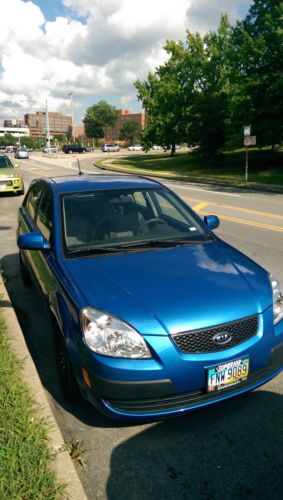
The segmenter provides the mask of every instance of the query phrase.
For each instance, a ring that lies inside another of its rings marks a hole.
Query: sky
[[[47,106],[49,111],[59,111],[69,115],[73,112],[75,124],[80,125],[87,107],[103,99],[120,109],[129,109],[135,112],[141,112],[141,103],[136,99],[135,79],[145,80],[147,75],[167,59],[163,47],[167,39],[185,40],[186,30],[204,32],[216,29],[222,12],[227,12],[231,23],[246,16],[252,0],[1,0],[0,59],[0,121],[6,118],[23,118],[25,113],[38,111]]]

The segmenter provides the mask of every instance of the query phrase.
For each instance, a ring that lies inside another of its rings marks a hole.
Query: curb
[[[59,451],[64,443],[64,439],[56,421],[43,388],[36,369],[25,342],[24,336],[11,303],[1,275],[0,276],[0,305],[2,314],[6,325],[9,345],[18,359],[23,360],[22,376],[25,383],[31,391],[38,406],[37,415],[41,418],[47,419],[51,428],[48,434],[48,443],[50,450],[56,453],[56,459],[54,463],[55,472],[59,483],[67,485],[64,497],[69,500],[88,500],[85,493],[72,460],[67,451]]]
[[[119,166],[116,166],[111,163],[107,163],[108,159],[102,160],[103,164],[99,165],[94,161],[94,166],[100,170],[104,170],[111,171],[122,174],[127,174],[128,173],[134,175],[147,176],[149,177],[175,181],[181,181],[187,183],[192,183],[206,185],[215,187],[220,186],[230,188],[234,188],[245,191],[250,191],[266,193],[270,192],[271,193],[283,194],[283,188],[272,185],[266,185],[254,184],[242,185],[224,182],[225,181],[210,181],[203,178],[197,177],[186,178],[172,175],[164,176],[166,175],[159,175],[158,172],[153,174],[144,172],[142,173],[125,168],[119,170]]]

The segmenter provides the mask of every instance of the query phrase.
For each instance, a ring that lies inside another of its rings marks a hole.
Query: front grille
[[[6,180],[1,180],[0,183],[0,185],[10,186],[12,185],[12,181]]]
[[[172,335],[172,338],[181,352],[194,354],[201,353],[212,353],[227,350],[240,344],[255,336],[258,330],[258,318],[256,315],[237,321],[223,324],[216,327],[198,330]],[[230,340],[223,344],[215,342],[215,336],[222,333],[230,335]]]

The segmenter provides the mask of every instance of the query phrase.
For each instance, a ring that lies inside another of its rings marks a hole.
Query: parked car
[[[16,152],[17,148],[17,146],[6,146],[6,153],[12,153]]]
[[[185,413],[241,394],[256,388],[276,376],[283,368],[283,298],[279,282],[260,266],[219,238],[213,231],[219,224],[219,219],[212,215],[201,218],[175,194],[159,182],[140,177],[117,175],[86,175],[33,180],[19,212],[18,239],[22,276],[25,283],[36,282],[46,300],[53,323],[58,372],[63,393],[70,402],[79,402],[81,394],[97,408],[111,417],[132,420],[160,419]]]
[[[27,159],[29,158],[29,154],[27,149],[23,147],[21,147],[17,149],[14,155],[15,158],[20,159]]]
[[[16,164],[14,165],[8,157],[4,154],[0,152],[0,193],[7,192],[13,192],[19,195],[24,194],[24,184],[22,176],[16,169],[19,166]]]
[[[64,154],[70,154],[75,153],[84,154],[87,152],[87,148],[78,144],[67,144],[62,146],[62,151],[66,153]]]
[[[153,145],[152,149],[155,150],[163,150],[163,147],[158,145]]]
[[[104,152],[119,152],[120,150],[119,146],[116,144],[102,144],[101,147],[101,151]]]
[[[55,146],[50,146],[50,150],[49,152],[49,147],[44,147],[43,150],[44,153],[58,153],[58,148]]]
[[[129,146],[128,149],[130,151],[142,151],[143,149],[143,147],[141,145],[137,144],[138,145]]]

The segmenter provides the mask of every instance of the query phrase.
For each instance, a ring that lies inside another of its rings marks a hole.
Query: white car
[[[163,147],[159,145],[155,145],[151,148],[154,150],[163,150]]]
[[[23,147],[19,147],[16,151],[14,155],[15,158],[20,159],[28,159],[29,157],[28,151],[27,149]]]
[[[142,146],[137,144],[138,145],[129,146],[128,149],[130,151],[142,151],[143,149],[143,147]]]
[[[50,149],[50,153],[58,153],[58,148],[54,146],[51,146]],[[50,148],[46,147],[44,149],[43,147],[43,152],[45,153],[49,153],[49,149]]]
[[[102,144],[101,147],[101,151],[104,152],[119,152],[120,150],[119,146],[116,144],[111,144],[107,143],[109,144]]]

